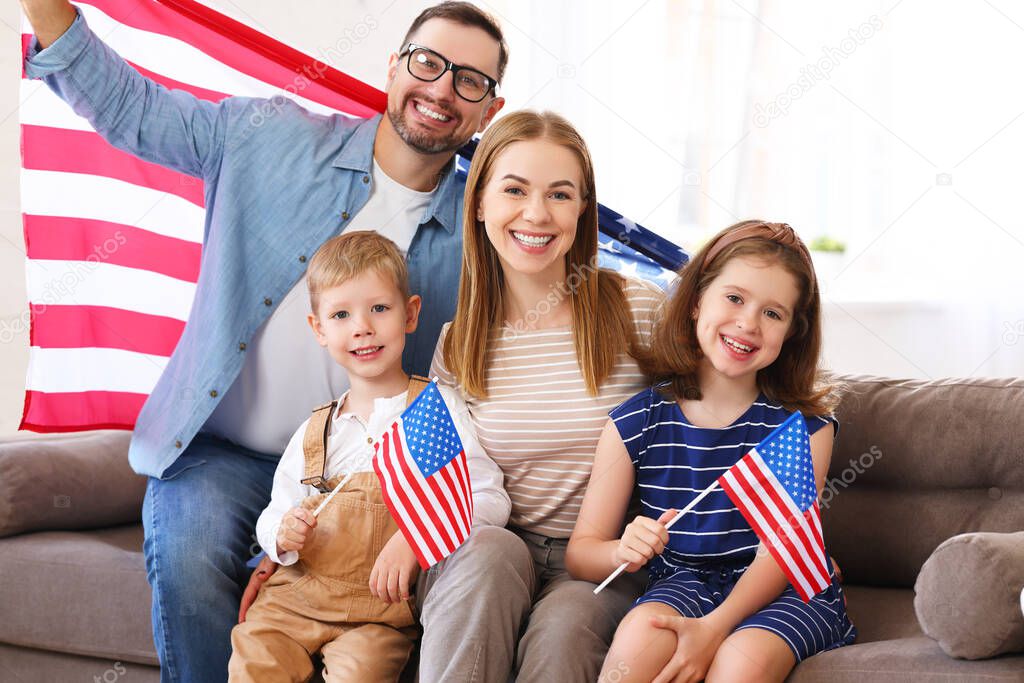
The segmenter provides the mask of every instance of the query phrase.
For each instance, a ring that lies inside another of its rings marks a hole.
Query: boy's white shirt
[[[311,302],[305,277],[299,279],[249,341],[242,368],[234,382],[220,399],[203,429],[231,442],[262,453],[281,453],[294,425],[308,415],[305,411],[338,395],[351,387],[347,372],[333,360],[327,350],[318,345],[306,322]],[[422,217],[433,197],[433,192],[418,192],[405,187],[385,174],[374,159],[369,199],[346,226],[343,232],[374,231],[394,241],[403,255],[407,252]]]
[[[405,409],[407,391],[393,397],[375,399],[373,412],[365,425],[357,415],[336,409],[331,419],[326,452],[325,477],[329,479],[342,474],[372,471],[373,444]],[[509,517],[512,503],[503,486],[503,473],[479,444],[465,402],[450,388],[438,386],[452,416],[466,454],[473,495],[473,526],[505,526]],[[277,556],[276,539],[283,516],[305,498],[318,493],[317,488],[300,483],[304,473],[303,439],[309,419],[295,431],[282,456],[275,473],[270,502],[261,514],[256,525],[257,539],[270,558],[283,565],[293,565],[299,557],[297,552],[289,551]],[[345,392],[338,400],[339,409],[349,392]]]

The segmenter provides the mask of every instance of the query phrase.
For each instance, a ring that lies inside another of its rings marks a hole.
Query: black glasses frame
[[[416,79],[425,82],[433,82],[440,79],[446,72],[451,71],[453,75],[453,86],[456,93],[460,98],[473,103],[480,102],[490,93],[497,94],[498,83],[496,79],[474,68],[455,64],[433,49],[420,45],[409,43],[399,55],[399,59],[410,57],[406,61],[408,72]],[[413,73],[411,66],[411,54],[417,50],[422,50],[434,56],[445,64],[445,68],[434,78],[423,78]],[[460,92],[458,84],[458,75],[462,70],[477,74],[487,80],[488,87],[478,99],[472,99]]]

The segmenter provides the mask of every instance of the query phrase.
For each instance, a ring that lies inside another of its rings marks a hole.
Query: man
[[[505,102],[496,92],[507,61],[507,48],[497,23],[469,3],[451,2],[428,8],[415,20],[387,67],[387,114],[364,121],[311,115],[290,102],[267,115],[266,101],[230,97],[217,105],[162,88],[140,75],[97,38],[68,0],[21,0],[37,36],[25,62],[28,76],[42,79],[111,143],[143,158],[204,179],[207,209],[201,272],[190,317],[167,367],[138,416],[129,454],[135,470],[150,477],[143,509],[147,574],[153,590],[152,621],[163,681],[225,681],[230,644],[257,516],[268,501],[275,465],[295,425],[307,417],[308,407],[339,396],[348,380],[303,330],[308,298],[303,279],[307,259],[326,239],[345,230],[376,229],[394,240],[407,253],[412,291],[425,299],[419,328],[402,356],[406,370],[426,374],[441,325],[452,317],[460,267],[463,182],[455,175],[453,153],[489,123]],[[444,659],[423,680],[436,680],[463,658],[481,653],[428,646],[449,637],[440,626],[426,636],[424,648]],[[475,545],[496,542],[485,534]]]

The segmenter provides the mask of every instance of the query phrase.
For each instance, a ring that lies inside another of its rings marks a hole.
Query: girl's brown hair
[[[587,205],[578,220],[575,241],[565,257],[566,279],[579,279],[579,285],[566,287],[571,308],[575,351],[588,392],[595,396],[601,384],[611,372],[619,354],[624,350],[635,356],[636,345],[631,311],[624,292],[624,279],[617,274],[598,268],[598,206],[596,201],[594,172],[590,154],[581,136],[567,120],[555,113],[524,110],[506,115],[491,125],[477,147],[467,178],[463,215],[464,242],[461,277],[455,316],[443,344],[444,363],[465,391],[478,398],[486,397],[486,351],[491,336],[504,321],[505,283],[497,252],[488,239],[483,221],[476,220],[479,196],[490,178],[494,162],[510,144],[521,141],[543,139],[564,147],[574,153],[580,165],[583,186],[580,190]]]
[[[726,228],[706,244],[680,272],[680,278],[665,311],[665,315],[656,325],[649,350],[640,354],[640,366],[649,375],[659,381],[669,381],[674,397],[698,400],[702,398],[696,374],[703,355],[698,344],[694,314],[703,294],[731,259],[738,257],[752,257],[781,265],[797,279],[800,294],[788,334],[777,359],[757,374],[758,387],[766,396],[791,410],[799,410],[809,415],[824,415],[832,412],[838,402],[838,387],[830,382],[818,368],[822,339],[819,288],[809,252],[804,244],[788,224],[749,220]]]

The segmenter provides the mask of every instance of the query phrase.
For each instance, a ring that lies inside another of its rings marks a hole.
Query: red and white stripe
[[[413,549],[422,568],[427,569],[451,554],[468,538],[472,524],[473,505],[466,457],[463,450],[447,464],[428,478],[424,477],[409,451],[403,423],[399,418],[378,442],[373,464],[381,484],[384,499],[403,534]]]
[[[129,429],[161,373],[187,321],[198,279],[205,213],[203,181],[141,160],[110,146],[43,83],[22,78],[20,98],[22,149],[21,196],[27,259],[27,284],[30,318],[30,351],[22,429],[47,432],[111,428]],[[383,109],[384,94],[333,69],[304,72],[318,77],[304,81],[300,93],[294,93],[298,68],[314,64],[314,60],[192,0],[90,0],[78,4],[91,29],[141,73],[170,88],[187,91],[202,99],[217,102],[229,95],[289,97],[311,111],[368,117]],[[29,45],[31,28],[23,22],[22,45]]]
[[[718,479],[719,483],[747,520],[782,569],[802,599],[806,602],[826,588],[830,581],[824,549],[819,507],[817,501],[806,511],[800,509],[754,448]]]

